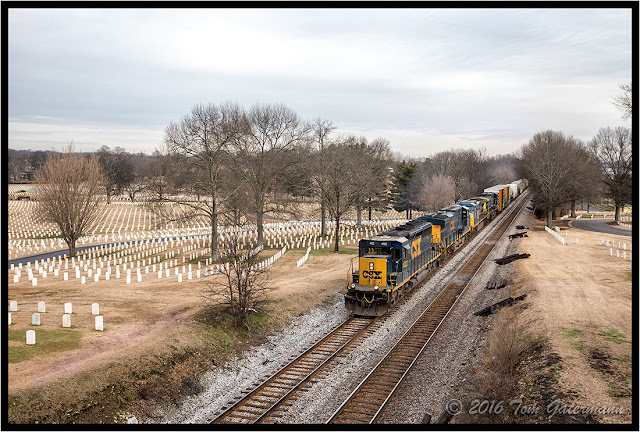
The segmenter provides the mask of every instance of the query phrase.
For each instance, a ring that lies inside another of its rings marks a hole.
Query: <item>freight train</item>
[[[352,259],[345,288],[345,306],[350,313],[357,316],[377,316],[387,311],[391,305],[395,303],[421,281],[469,238],[472,233],[482,228],[487,222],[501,212],[506,206],[526,189],[528,183],[524,178],[509,184],[497,185],[486,189],[479,196],[466,199],[432,213],[419,217],[404,224],[360,241],[358,257]],[[354,262],[357,258],[358,269],[354,269]]]

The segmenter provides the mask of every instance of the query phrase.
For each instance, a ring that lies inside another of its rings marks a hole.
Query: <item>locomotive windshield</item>
[[[368,255],[391,255],[392,253],[392,248],[390,247],[384,247],[369,246],[360,248],[361,250],[361,256]]]

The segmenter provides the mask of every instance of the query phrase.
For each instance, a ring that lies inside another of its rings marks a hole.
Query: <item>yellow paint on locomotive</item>
[[[473,228],[474,228],[475,224],[474,223],[474,217],[473,213],[470,212],[469,215],[470,213],[470,227]]]
[[[414,259],[419,256],[421,255],[421,246],[420,248],[421,237],[419,237],[413,241],[411,247],[411,258]]]
[[[359,261],[360,277],[359,284],[362,286],[367,286],[372,287],[376,285],[380,287],[387,286],[386,280],[387,278],[387,263],[386,259],[374,258],[368,258],[360,257]]]
[[[440,239],[441,227],[438,225],[432,225],[432,243],[440,243],[441,240]]]

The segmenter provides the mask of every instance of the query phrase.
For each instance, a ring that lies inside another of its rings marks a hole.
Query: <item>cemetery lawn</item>
[[[302,267],[296,269],[296,261],[305,254],[306,249],[293,249],[280,258],[271,268],[268,281],[275,289],[269,294],[270,300],[263,313],[253,315],[249,330],[230,326],[215,305],[207,304],[202,296],[205,286],[202,279],[186,280],[179,284],[173,279],[144,278],[143,282],[126,285],[123,279],[102,280],[81,285],[75,278],[65,281],[55,278],[40,279],[36,288],[24,278],[15,285],[9,272],[9,299],[18,301],[18,312],[12,312],[9,343],[8,418],[9,423],[124,423],[130,415],[148,416],[155,402],[177,402],[185,396],[196,394],[200,389],[196,377],[215,363],[220,363],[265,340],[265,336],[287,324],[290,319],[325,302],[335,302],[335,295],[343,290],[349,262],[356,254],[355,248],[346,253],[312,254]],[[104,332],[94,330],[94,317],[91,313],[91,303],[99,303],[104,322]],[[71,329],[61,328],[64,302],[72,302]],[[38,301],[46,301],[46,312],[41,314],[41,326],[31,326],[31,314],[37,311]],[[36,346],[26,346],[26,330],[36,330]],[[274,249],[261,252],[265,257],[278,252]]]
[[[37,344],[33,346],[29,346],[25,344],[26,337],[25,331],[10,329],[8,332],[9,345],[8,356],[8,363],[16,363],[28,360],[37,356],[46,356],[53,352],[72,350],[80,346],[81,333],[76,330],[69,329],[51,330],[38,330],[38,335]],[[37,326],[32,326],[33,330]]]

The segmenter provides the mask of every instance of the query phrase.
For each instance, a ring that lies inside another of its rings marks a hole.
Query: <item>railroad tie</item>
[[[478,311],[473,314],[477,316],[482,316],[489,315],[499,309],[503,307],[509,306],[515,303],[524,299],[528,294],[524,294],[514,298],[510,297],[506,299],[485,308]]]
[[[498,289],[504,287],[508,284],[507,280],[503,279],[502,280],[494,281],[488,281],[485,288],[488,290],[494,289]]]
[[[515,254],[503,257],[503,258],[496,259],[494,260],[497,264],[501,265],[509,263],[518,259],[529,258],[530,254],[525,253],[523,254]]]

